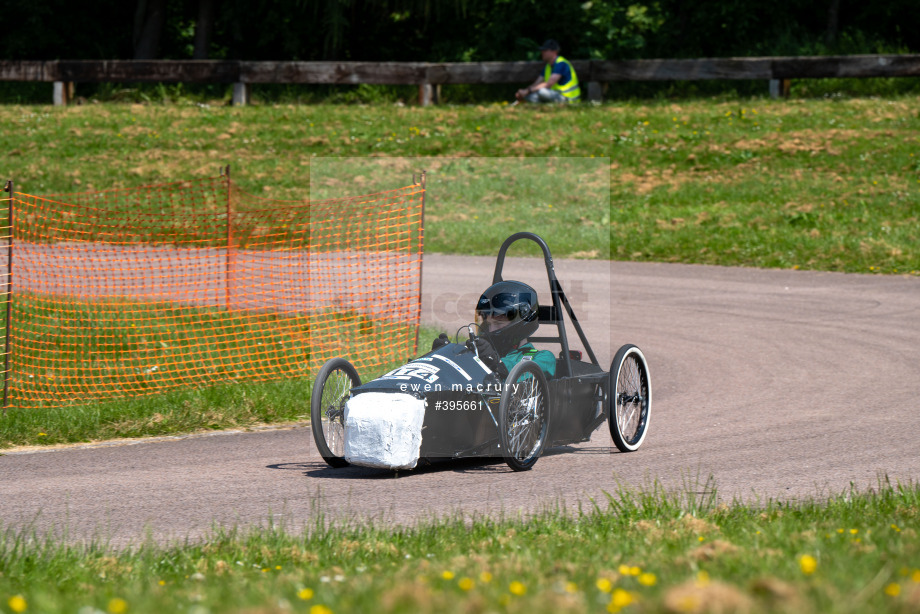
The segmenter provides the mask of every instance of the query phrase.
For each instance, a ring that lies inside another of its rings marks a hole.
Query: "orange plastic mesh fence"
[[[319,202],[265,200],[239,190],[226,176],[211,179],[131,189],[40,197],[19,193],[13,194],[12,309],[9,405],[24,408],[48,407],[162,393],[167,390],[226,382],[259,381],[312,376],[325,359],[345,356],[364,374],[409,357],[415,350],[420,310],[423,182],[387,192],[355,198]],[[0,248],[0,273],[9,261]]]
[[[0,387],[3,387],[3,396],[2,403],[5,411],[7,400],[7,377],[9,370],[8,322],[12,306],[11,301],[10,269],[8,265],[12,247],[12,239],[11,228],[9,224],[9,214],[13,200],[9,197],[0,198],[0,211],[3,211],[0,226],[0,275],[0,319],[0,323],[2,334],[0,338],[0,378],[3,378]],[[12,189],[12,182],[7,182],[3,193],[10,193]]]

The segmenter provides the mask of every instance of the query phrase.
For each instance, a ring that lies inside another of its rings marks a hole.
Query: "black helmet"
[[[476,307],[476,320],[480,327],[480,334],[492,343],[501,357],[518,347],[519,343],[539,329],[537,292],[529,285],[516,281],[502,281],[491,286],[481,295]],[[499,328],[494,327],[495,316],[507,318],[507,324]]]

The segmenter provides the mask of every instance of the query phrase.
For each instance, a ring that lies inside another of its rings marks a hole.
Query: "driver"
[[[475,341],[480,360],[504,379],[515,365],[523,360],[533,360],[549,378],[555,374],[556,357],[549,350],[538,350],[526,339],[539,328],[537,292],[529,285],[516,281],[502,281],[487,288],[476,305],[476,322],[479,326],[480,334]],[[433,344],[433,350],[448,344],[448,337],[443,333]]]

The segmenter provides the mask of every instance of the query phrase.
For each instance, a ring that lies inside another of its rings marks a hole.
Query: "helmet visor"
[[[524,313],[530,311],[530,295],[522,296],[517,293],[509,293],[503,292],[490,297],[481,297],[476,309],[476,322],[484,332],[494,332],[519,321]]]

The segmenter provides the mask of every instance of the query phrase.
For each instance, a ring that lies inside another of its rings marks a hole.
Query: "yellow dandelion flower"
[[[310,609],[310,614],[332,614],[332,610],[328,607],[322,604],[313,605]]]
[[[702,587],[707,586],[710,582],[710,577],[707,571],[701,569],[697,574],[696,582],[697,586]]]
[[[840,528],[838,528],[837,531],[838,534],[842,534],[844,533],[844,529]],[[875,267],[871,267],[869,268],[873,268]]]
[[[113,598],[108,602],[107,611],[111,614],[124,614],[128,609],[128,603],[124,599],[118,598]]]
[[[450,580],[454,578],[455,574],[453,572],[449,571],[443,571],[441,575],[442,579],[446,580]]]
[[[565,585],[565,591],[568,593],[572,594],[577,592],[578,590],[577,584],[574,582],[569,581]]]
[[[618,607],[622,608],[634,603],[635,600],[632,593],[618,587],[612,594],[610,603]]]
[[[817,567],[817,562],[815,558],[810,555],[802,555],[799,560],[800,567],[802,571],[805,575],[813,574]]]
[[[470,590],[475,587],[475,583],[472,578],[467,577],[463,577],[458,581],[458,585],[461,590],[466,591]]]
[[[891,583],[886,586],[884,590],[885,594],[891,597],[897,597],[901,591],[901,586],[897,583]]]
[[[624,564],[620,564],[618,568],[618,573],[621,575],[625,575],[623,576],[629,575],[630,571],[630,566]]]
[[[158,584],[161,586],[165,586],[166,582],[163,580],[159,580]]]
[[[849,533],[854,535],[858,533],[858,529],[852,528],[854,529],[850,529]]]
[[[920,583],[920,569],[915,569],[911,574],[911,580],[915,583]]]
[[[10,610],[15,613],[19,614],[26,611],[27,607],[27,602],[25,598],[21,595],[16,595],[11,597],[10,597],[7,603]]]
[[[705,537],[703,536],[699,536],[698,539],[699,542],[703,542],[705,539]]]
[[[309,588],[301,588],[297,593],[297,597],[302,600],[306,601],[311,599],[314,595],[314,591]]]
[[[518,581],[512,581],[509,586],[509,590],[513,595],[518,596],[523,596],[526,592],[526,588],[524,584]]]
[[[638,577],[638,582],[644,586],[653,586],[657,583],[657,578],[655,574],[646,572],[642,574]]]
[[[609,579],[605,578],[599,578],[596,582],[597,589],[603,592],[607,593],[611,592],[612,588],[612,583]]]
[[[641,571],[640,567],[636,566],[631,566],[629,570],[629,575],[636,576],[638,576],[641,572]]]

